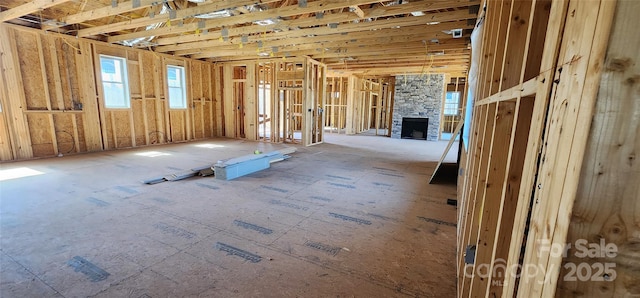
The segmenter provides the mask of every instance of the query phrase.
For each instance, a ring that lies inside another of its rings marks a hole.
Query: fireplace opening
[[[401,136],[402,139],[414,139],[427,140],[428,122],[428,118],[418,118],[402,117]]]

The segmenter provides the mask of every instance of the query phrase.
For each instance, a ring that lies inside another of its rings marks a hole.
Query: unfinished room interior
[[[640,0],[5,0],[0,2],[0,297],[604,297],[640,297],[640,70]]]

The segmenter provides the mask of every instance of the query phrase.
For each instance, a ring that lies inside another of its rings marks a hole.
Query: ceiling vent
[[[453,38],[461,38],[463,34],[462,31],[462,29],[454,29],[453,31],[452,29],[452,34]]]

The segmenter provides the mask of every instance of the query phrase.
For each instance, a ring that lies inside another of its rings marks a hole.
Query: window
[[[456,91],[457,92],[447,92],[446,94],[444,110],[444,115],[458,115],[459,111],[460,97],[460,92]]]
[[[100,55],[100,59],[101,75],[104,94],[105,106],[108,108],[130,108],[130,99],[127,74],[126,61],[124,58]]]
[[[167,77],[169,96],[169,107],[173,109],[187,109],[186,98],[185,75],[184,71],[184,67],[176,66],[167,66]]]

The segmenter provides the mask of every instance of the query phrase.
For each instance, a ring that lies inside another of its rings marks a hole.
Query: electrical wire
[[[71,149],[63,153],[67,154],[70,153],[76,149],[75,144],[74,135],[65,130],[58,130],[56,131],[55,131],[57,142],[60,143],[57,136],[58,133],[64,133],[71,137],[71,142],[70,142],[72,145]],[[60,153],[60,149],[58,146],[58,153]]]

